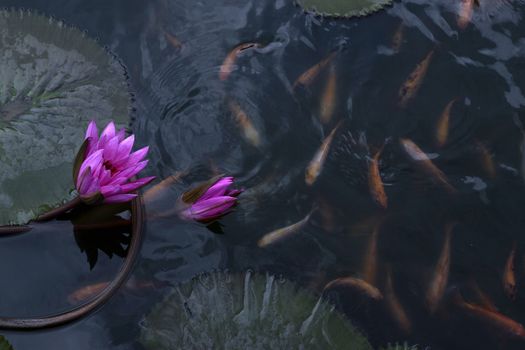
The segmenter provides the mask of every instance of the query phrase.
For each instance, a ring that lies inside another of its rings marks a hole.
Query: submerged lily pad
[[[259,275],[250,273],[234,275],[218,272],[203,275],[173,290],[144,320],[140,340],[146,349],[157,350],[180,349],[209,349],[213,348],[232,349],[343,349],[365,350],[372,349],[366,338],[361,334],[340,314],[328,303],[299,288],[292,283],[270,276]]]
[[[13,350],[13,348],[12,346],[7,340],[4,336],[0,336],[0,350]]]
[[[82,32],[55,20],[25,11],[0,11],[0,225],[24,224],[52,208],[56,207],[73,197],[72,164],[76,153],[83,141],[84,132],[90,119],[96,119],[101,126],[113,119],[120,127],[127,124],[130,99],[125,71],[119,61]]]
[[[356,17],[369,15],[384,8],[392,3],[392,0],[296,0],[297,4],[306,10],[323,16],[334,17]]]

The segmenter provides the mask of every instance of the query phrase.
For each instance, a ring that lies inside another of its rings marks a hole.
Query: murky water
[[[143,318],[170,286],[212,269],[271,271],[319,293],[330,280],[345,276],[363,277],[371,234],[377,226],[378,287],[384,290],[386,274],[390,269],[395,292],[410,321],[409,330],[398,323],[384,303],[372,302],[343,288],[331,290],[327,295],[376,345],[406,341],[436,349],[521,349],[525,344],[502,329],[470,315],[450,302],[456,288],[468,299],[476,283],[504,315],[525,324],[525,219],[525,193],[520,146],[523,136],[518,120],[525,124],[523,87],[525,83],[525,6],[521,0],[483,0],[464,30],[458,26],[459,1],[398,1],[386,11],[359,20],[324,20],[307,15],[287,0],[249,1],[206,1],[0,0],[0,5],[31,8],[85,30],[121,57],[129,72],[136,99],[133,130],[140,144],[151,146],[149,174],[164,178],[178,171],[190,171],[184,180],[147,205],[146,239],[132,279],[134,287],[123,288],[106,306],[88,318],[62,328],[33,333],[4,332],[17,349],[141,349],[136,339]],[[30,234],[4,239],[0,244],[2,291],[0,302],[1,315],[43,315],[70,307],[67,296],[79,286],[109,280],[119,266],[128,235],[116,233],[110,244],[96,238],[78,239],[68,221],[43,225]],[[246,190],[236,211],[222,220],[225,234],[217,235],[202,226],[181,222],[169,212],[180,192],[195,181],[204,180],[218,172],[232,174]],[[450,273],[442,309],[430,316],[424,297],[445,240],[445,225],[456,222],[450,241]],[[292,88],[295,80],[306,70],[332,53],[336,80],[333,120],[320,123],[320,105],[330,70],[324,69],[309,87]],[[416,143],[445,175],[453,194],[409,158],[398,140],[407,138]],[[313,187],[305,185],[305,169],[323,140],[342,119],[323,170]],[[387,210],[374,203],[368,187],[369,159],[383,146],[379,164],[388,199]],[[399,105],[399,89],[414,69],[433,50],[433,55],[418,93],[403,107]],[[315,208],[310,222],[292,238],[261,249],[256,243],[265,233],[301,220]],[[515,241],[518,293],[514,302],[505,295],[501,273]],[[242,42],[258,42],[263,47],[247,50],[238,58],[237,68],[225,81],[219,80],[219,67],[228,53]],[[260,138],[255,143],[244,137],[228,106],[234,100],[248,115]],[[436,123],[447,104],[452,100],[448,141],[441,147],[436,146]]]

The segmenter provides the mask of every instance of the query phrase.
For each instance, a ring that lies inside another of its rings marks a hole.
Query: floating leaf
[[[392,0],[296,0],[297,4],[307,11],[316,13],[323,16],[332,17],[356,17],[369,15],[384,8],[392,3]]]
[[[50,209],[58,206],[74,196],[71,175],[75,155],[82,143],[85,129],[90,119],[95,119],[102,125],[113,119],[120,126],[127,124],[130,98],[124,69],[117,59],[80,31],[49,18],[24,11],[0,11],[0,103],[0,225],[24,224]]]
[[[146,349],[157,350],[180,349],[209,349],[214,348],[237,349],[341,349],[365,350],[372,349],[366,338],[329,304],[296,287],[293,283],[277,279],[272,276],[255,275],[249,272],[241,275],[234,275],[216,272],[200,276],[172,291],[144,320],[140,340]]]
[[[7,340],[4,336],[0,336],[0,350],[14,350],[12,346]]]

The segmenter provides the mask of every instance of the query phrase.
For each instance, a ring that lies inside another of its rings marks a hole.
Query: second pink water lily
[[[135,140],[133,135],[126,137],[124,129],[117,131],[113,122],[109,123],[99,137],[96,122],[91,120],[87,129],[84,146],[77,157],[76,166],[74,172],[74,179],[77,190],[82,200],[89,204],[101,201],[105,203],[116,203],[129,201],[136,197],[135,191],[151,182],[155,177],[148,177],[132,180],[137,174],[145,168],[149,161],[145,159],[149,149],[145,147],[131,153]]]
[[[204,223],[209,223],[216,220],[229,213],[237,203],[237,196],[243,191],[230,188],[234,181],[234,177],[217,177],[204,184],[183,194],[181,200],[187,207],[181,211],[181,216],[186,219],[198,221]]]

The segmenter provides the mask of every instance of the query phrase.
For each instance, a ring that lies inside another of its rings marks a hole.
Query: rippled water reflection
[[[120,56],[130,73],[136,100],[134,131],[140,143],[151,145],[151,165],[147,172],[163,179],[179,170],[190,173],[148,206],[147,237],[133,277],[134,281],[152,281],[148,288],[123,288],[108,305],[89,318],[67,327],[33,334],[6,333],[17,349],[30,348],[50,349],[74,347],[80,349],[141,348],[135,341],[141,319],[169,287],[200,272],[214,269],[271,271],[318,292],[332,279],[348,275],[361,276],[372,229],[381,221],[378,237],[378,285],[383,290],[388,267],[398,297],[413,325],[408,334],[400,328],[383,304],[370,302],[341,288],[327,294],[376,345],[405,340],[438,349],[473,348],[522,348],[523,343],[502,335],[450,305],[431,317],[424,304],[426,289],[443,244],[445,224],[457,221],[451,240],[451,263],[447,297],[458,287],[468,295],[474,280],[504,314],[525,323],[523,209],[525,205],[520,146],[523,135],[515,120],[524,122],[525,47],[522,0],[481,0],[465,30],[457,24],[462,2],[449,0],[430,1],[422,0],[398,1],[386,11],[360,20],[324,20],[305,14],[286,0],[252,1],[168,1],[1,0],[0,5],[33,8],[88,31]],[[91,270],[75,246],[69,225],[58,223],[37,233],[3,241],[0,247],[6,268],[0,269],[5,283],[2,313],[41,314],[65,308],[66,286],[106,280],[121,260],[104,258]],[[220,172],[235,175],[246,189],[236,212],[223,220],[225,234],[219,236],[198,225],[184,223],[167,214],[184,187]],[[332,122],[321,124],[319,106],[329,72],[325,69],[309,87],[292,88],[297,76],[335,51],[336,103]],[[411,162],[398,142],[400,138],[410,138],[429,155],[458,193],[450,195]],[[321,143],[340,119],[345,121],[336,136],[322,173],[313,188],[305,185],[304,170]],[[404,109],[398,105],[398,91],[405,79],[432,49],[434,54],[420,90]],[[381,210],[368,193],[368,166],[370,157],[384,145],[379,164],[388,199],[388,210]],[[317,208],[308,224],[296,236],[266,248],[257,248],[257,241],[268,232],[303,219],[313,208]],[[517,244],[518,296],[514,303],[505,296],[500,277],[514,240]],[[260,42],[261,47],[247,50],[237,59],[237,67],[224,82],[219,79],[219,68],[229,51],[242,42]],[[259,144],[247,143],[228,105],[233,100],[245,111],[260,136]],[[435,144],[436,121],[450,100],[457,99],[451,111],[449,141],[440,149]],[[483,162],[487,153],[494,159],[494,178]]]

